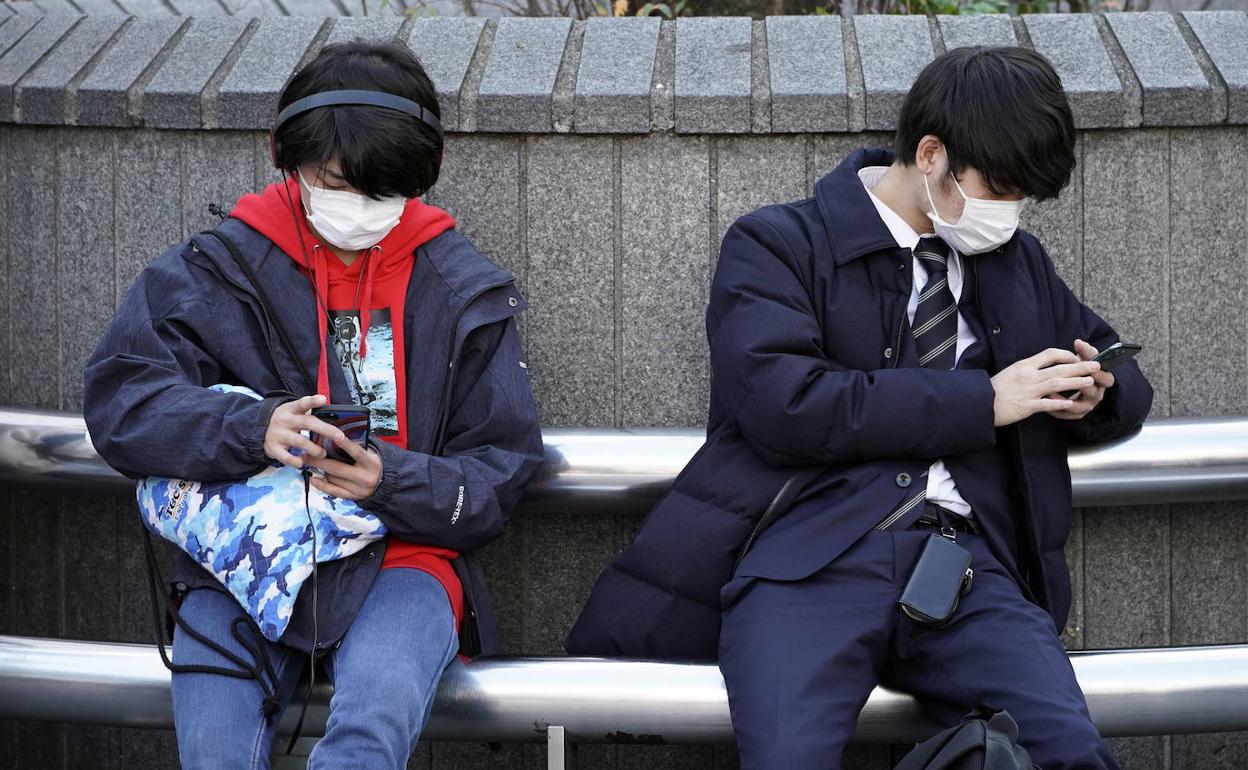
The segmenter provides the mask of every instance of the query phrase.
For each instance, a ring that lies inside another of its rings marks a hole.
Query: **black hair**
[[[444,142],[435,130],[416,117],[388,108],[362,105],[324,106],[295,116],[282,125],[275,136],[277,167],[291,173],[304,162],[322,162],[337,156],[347,183],[371,198],[399,195],[410,199],[427,193],[437,179]],[[401,44],[357,41],[327,46],[289,81],[278,100],[278,111],[299,99],[324,91],[357,89],[382,91],[409,99],[441,117],[434,85],[414,54]]]
[[[906,97],[900,112],[894,147],[895,153],[905,166],[914,164],[919,141],[928,133],[939,138],[947,150],[950,170],[956,176],[969,166],[978,172],[995,195],[1021,194],[1043,200],[1057,197],[1069,180],[1075,165],[1075,131],[1072,113],[1058,76],[1045,57],[1022,47],[967,47],[954,49],[935,59],[922,70]]]

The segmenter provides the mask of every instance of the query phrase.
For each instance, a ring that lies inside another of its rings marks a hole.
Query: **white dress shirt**
[[[861,168],[859,176],[880,217],[900,247],[913,250],[922,238],[908,223],[870,191],[889,169],[885,165]],[[962,516],[971,516],[972,508],[960,494],[952,477],[942,461],[938,460],[930,466],[927,478],[926,499]],[[918,306],[920,293],[927,279],[928,274],[920,259],[912,258],[914,279],[907,308],[908,319],[912,324]],[[947,266],[949,287],[956,302],[960,300],[963,282],[963,273],[960,255],[950,246]],[[955,363],[977,339],[960,312],[958,312]]]

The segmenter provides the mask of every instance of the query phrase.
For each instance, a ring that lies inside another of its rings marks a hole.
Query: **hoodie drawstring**
[[[330,394],[328,371],[327,345],[328,323],[327,314],[318,310],[318,336],[320,349],[317,380],[317,393],[323,395],[332,401]],[[319,244],[313,244],[313,277],[317,296],[329,298],[328,273],[325,251]]]
[[[381,260],[381,246],[375,245],[369,248],[368,253],[364,256],[365,262],[363,266],[364,274],[364,288],[363,297],[360,302],[359,312],[361,324],[359,347],[359,354],[361,361],[367,354],[366,340],[370,322],[374,277],[376,270],[376,266]]]
[[[359,359],[362,360],[367,354],[366,340],[371,318],[371,308],[375,273],[377,264],[381,262],[382,250],[380,246],[374,245],[360,258],[364,260],[362,266],[363,296],[359,298],[358,314],[360,322]],[[317,393],[330,397],[327,348],[328,320],[325,313],[318,310],[318,335],[320,343],[320,352],[318,368]],[[329,273],[325,248],[318,244],[313,244],[313,279],[317,295],[328,300],[330,294],[329,283]]]

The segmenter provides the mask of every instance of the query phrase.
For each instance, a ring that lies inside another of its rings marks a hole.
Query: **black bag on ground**
[[[961,724],[943,731],[918,745],[895,766],[894,770],[1033,770],[1034,766],[1027,751],[1018,744],[1018,726],[1007,711],[979,710],[970,714]]]

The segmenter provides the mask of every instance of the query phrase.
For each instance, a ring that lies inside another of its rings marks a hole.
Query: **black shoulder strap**
[[[304,382],[309,383],[308,393],[314,393],[316,389],[316,380],[306,368],[287,330],[278,317],[272,310],[272,306],[264,289],[250,264],[242,257],[236,244],[227,236],[218,230],[210,230],[200,233],[213,237],[224,245],[233,259],[244,272],[255,291],[267,323],[270,328],[275,330],[302,375]],[[282,377],[280,364],[275,360],[274,365]],[[293,395],[299,395],[292,390]]]

